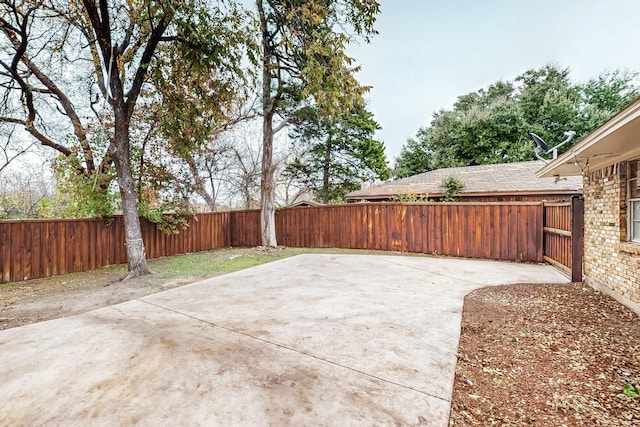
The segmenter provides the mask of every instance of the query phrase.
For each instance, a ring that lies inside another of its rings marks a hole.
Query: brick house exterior
[[[584,200],[584,246],[583,269],[586,283],[609,294],[640,314],[640,245],[638,225],[633,219],[640,220],[640,202],[636,202],[638,191],[638,170],[640,163],[640,98],[612,118],[554,161],[546,165],[537,175],[542,177],[565,176],[582,176]]]
[[[625,162],[616,164],[590,173],[584,178],[585,210],[584,262],[584,270],[587,282],[596,287],[606,286],[621,296],[640,305],[640,244],[627,242],[627,216]]]

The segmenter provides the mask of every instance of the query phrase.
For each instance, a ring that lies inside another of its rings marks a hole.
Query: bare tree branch
[[[275,135],[283,129],[292,122],[292,121],[291,117],[286,117],[276,126],[273,129],[273,134]]]
[[[30,133],[44,145],[53,148],[66,155],[70,155],[71,151],[65,147],[54,142],[35,128],[34,122],[37,115],[37,111],[34,100],[34,93],[48,93],[53,94],[64,112],[69,118],[74,129],[74,133],[82,147],[87,173],[91,174],[95,168],[92,152],[87,141],[86,131],[71,101],[61,89],[56,85],[52,79],[30,60],[26,53],[29,40],[29,29],[31,25],[31,18],[38,4],[20,14],[15,6],[14,13],[18,27],[6,25],[6,19],[0,19],[0,29],[5,35],[15,50],[11,65],[0,62],[1,66],[9,71],[12,78],[20,87],[23,101],[27,111],[27,120],[13,122],[22,124],[26,130]],[[45,88],[36,90],[25,79],[18,69],[18,63],[24,64],[30,72]]]
[[[0,117],[0,122],[18,124],[24,126],[26,130],[45,146],[52,148],[67,156],[71,155],[73,153],[68,148],[56,143],[38,131],[33,125],[27,126],[26,121],[9,117]]]
[[[25,148],[19,149],[13,153],[10,153],[9,147],[14,145],[11,142],[15,129],[16,128],[12,128],[6,138],[6,142],[4,144],[0,149],[2,152],[3,161],[0,165],[0,175],[2,171],[10,165],[10,163],[22,155],[26,153],[32,148],[35,143],[31,143]]]

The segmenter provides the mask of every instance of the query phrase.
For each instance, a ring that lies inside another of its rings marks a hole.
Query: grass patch
[[[232,272],[252,267],[277,260],[305,253],[312,252],[308,249],[296,248],[275,249],[262,251],[254,249],[236,248],[182,255],[152,260],[149,263],[151,269],[163,278],[190,277],[204,278],[219,274]]]
[[[279,247],[281,248],[261,250],[254,248],[233,248],[188,254],[149,260],[149,265],[152,271],[167,279],[182,277],[188,277],[205,278],[220,274],[232,272],[257,266],[266,263],[302,254],[314,253],[319,254],[395,254],[388,252],[330,248],[320,249]]]

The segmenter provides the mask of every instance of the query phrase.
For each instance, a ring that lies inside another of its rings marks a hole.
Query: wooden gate
[[[580,196],[574,196],[569,202],[544,202],[543,207],[543,260],[569,273],[573,282],[582,282],[583,247],[584,233],[584,199]]]

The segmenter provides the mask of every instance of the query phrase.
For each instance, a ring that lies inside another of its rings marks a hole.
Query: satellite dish
[[[529,135],[537,145],[545,154],[548,152],[549,148],[545,141],[540,137],[534,133],[529,131]]]
[[[533,139],[537,146],[534,151],[535,156],[540,160],[544,161],[546,164],[550,160],[545,159],[540,155],[552,153],[553,159],[554,161],[557,157],[557,149],[563,145],[567,143],[574,137],[575,133],[574,131],[568,131],[563,134],[568,137],[559,144],[551,148],[549,148],[548,144],[540,137],[533,132],[529,132],[529,136]]]

